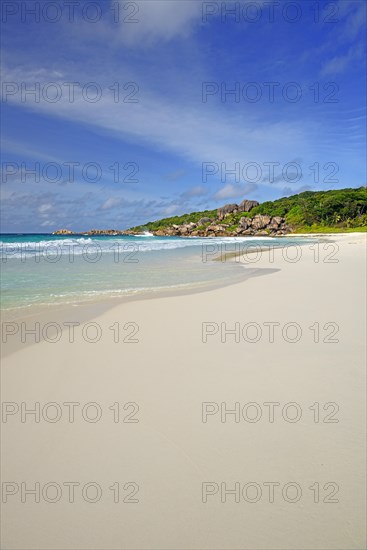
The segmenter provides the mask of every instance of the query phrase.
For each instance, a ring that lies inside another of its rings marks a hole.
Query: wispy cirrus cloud
[[[367,13],[367,6],[366,2],[357,0],[339,0],[337,4],[338,10],[338,17],[341,19],[343,26],[341,30],[339,28],[339,41],[346,42],[352,41],[362,34],[366,30],[367,20],[366,21]]]
[[[323,53],[323,61],[320,72],[321,76],[336,76],[357,65],[357,63],[365,58],[365,40],[367,25],[367,5],[365,1],[347,0],[339,0],[335,5],[337,8],[336,16],[337,20],[337,25],[331,29],[327,39],[319,51]],[[365,63],[360,67],[363,70]],[[349,45],[348,50],[344,48]]]
[[[364,50],[362,44],[357,44],[357,45],[350,47],[345,54],[337,55],[333,57],[325,63],[321,70],[321,75],[325,77],[330,76],[335,76],[340,74],[349,68],[353,63],[354,65],[364,58]]]
[[[257,184],[247,184],[241,185],[227,184],[219,190],[213,197],[217,200],[223,200],[231,198],[237,198],[239,197],[246,198],[249,194],[254,192],[257,188]]]
[[[119,0],[119,17],[120,21],[119,38],[121,42],[127,45],[145,49],[157,42],[168,42],[174,38],[185,38],[189,36],[193,30],[195,26],[199,25],[201,20],[202,2],[187,0],[162,0],[146,1],[136,0],[128,6],[125,1]]]
[[[186,190],[185,192],[181,193],[180,197],[185,200],[185,199],[189,199],[195,197],[200,197],[204,196],[208,194],[208,190],[206,187],[202,186],[195,186]]]
[[[7,101],[27,109],[48,115],[90,125],[109,131],[123,139],[139,140],[159,148],[173,151],[184,158],[197,163],[216,161],[236,162],[240,160],[255,161],[266,161],[269,157],[289,159],[288,151],[293,149],[295,155],[308,147],[307,124],[299,125],[297,121],[283,121],[274,123],[268,120],[260,120],[251,114],[251,107],[244,108],[242,112],[229,115],[221,106],[203,109],[202,103],[177,104],[175,101],[150,91],[145,91],[143,100],[136,103],[120,103],[117,108],[111,93],[106,89],[101,100],[95,103],[86,102],[79,91],[75,96],[74,101],[70,102],[68,97],[63,97],[57,103],[42,100],[38,102],[30,100],[23,102],[20,94],[9,95]],[[29,89],[35,82],[44,83],[51,81],[44,72],[40,80],[38,69],[6,69],[2,70],[2,81],[7,82],[25,82]],[[69,73],[66,80],[72,81],[77,77]],[[64,79],[57,81],[53,81],[63,86]]]

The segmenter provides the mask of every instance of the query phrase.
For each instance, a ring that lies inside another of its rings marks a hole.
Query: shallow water
[[[0,238],[1,270],[1,309],[6,310],[35,306],[83,303],[100,299],[140,294],[161,289],[198,287],[215,282],[227,284],[243,276],[243,266],[233,262],[212,262],[214,258],[223,253],[242,250],[247,247],[282,246],[290,243],[305,244],[305,239],[239,237],[193,238],[131,236],[60,236],[32,234],[7,235],[3,234]]]

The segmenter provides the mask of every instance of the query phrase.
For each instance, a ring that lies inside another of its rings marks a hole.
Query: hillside
[[[242,205],[230,204],[220,209],[197,212],[162,219],[132,228],[130,232],[148,231],[162,235],[183,234],[199,235],[218,234],[276,234],[288,232],[320,232],[354,230],[367,231],[367,190],[364,186],[356,189],[350,188],[340,190],[320,191],[308,191],[295,195],[259,204],[254,201],[242,201],[251,204],[248,212],[244,211]]]

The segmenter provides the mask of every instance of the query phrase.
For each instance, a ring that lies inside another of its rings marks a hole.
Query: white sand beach
[[[9,344],[3,343],[2,382],[3,417],[2,432],[3,545],[7,549],[247,549],[348,550],[365,548],[365,458],[366,233],[322,236],[325,241],[318,249],[304,245],[299,261],[285,260],[281,249],[275,250],[273,262],[267,253],[245,268],[256,270],[256,276],[235,284],[198,293],[122,302],[75,327],[73,340],[69,324],[77,320],[77,307],[64,312],[63,322],[69,323],[56,342],[25,343],[14,347],[14,336],[8,335]],[[12,353],[6,354],[7,345],[12,346]],[[95,323],[86,330],[83,323]]]

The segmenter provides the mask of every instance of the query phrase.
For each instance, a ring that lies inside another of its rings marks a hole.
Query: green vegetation
[[[367,231],[367,190],[364,186],[356,189],[348,188],[339,190],[321,191],[314,192],[308,191],[295,195],[264,203],[254,208],[248,213],[242,212],[228,215],[225,219],[224,223],[228,224],[232,229],[236,228],[240,218],[244,216],[253,217],[257,214],[264,214],[283,217],[294,232],[310,232],[319,233],[345,231]],[[208,217],[215,220],[218,210],[202,211],[155,221],[132,229],[138,231],[146,230],[153,231],[175,225],[180,225],[192,222],[197,223],[201,218]],[[199,229],[203,229],[209,224],[205,224]]]
[[[191,222],[196,223],[202,218],[208,217],[212,219],[216,218],[217,214],[217,209],[213,210],[208,210],[200,212],[195,212],[178,216],[171,217],[148,223],[143,226],[138,226],[131,229],[133,230],[140,231],[145,230],[150,231],[154,231],[168,227],[174,225],[180,225],[187,224]],[[205,224],[201,227],[205,228],[209,224]]]
[[[362,187],[357,189],[347,189],[315,192],[307,191],[300,194],[270,202],[265,202],[252,210],[250,214],[265,214],[284,217],[288,225],[295,230],[310,228],[314,230],[330,227],[337,228],[345,228],[362,227],[367,226],[367,192],[366,188]]]
[[[196,230],[199,231],[205,231],[205,229],[209,226],[211,222],[207,222],[209,223],[206,223],[196,227]]]

